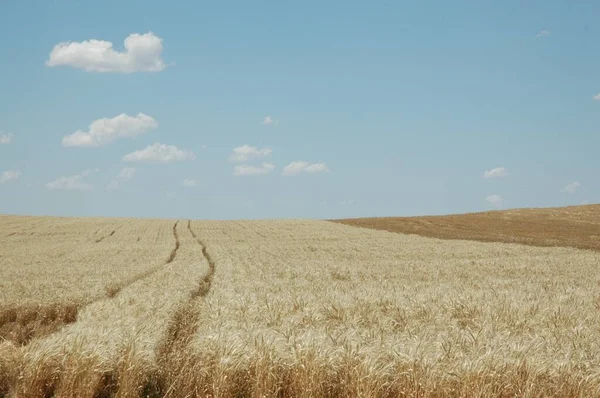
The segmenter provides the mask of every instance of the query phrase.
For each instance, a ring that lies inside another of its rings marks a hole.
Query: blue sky
[[[175,217],[217,219],[302,217],[321,218],[457,213],[502,208],[574,205],[599,202],[600,101],[593,98],[600,93],[600,2],[532,1],[373,1],[287,2],[107,1],[97,2],[9,0],[3,3],[0,22],[0,213],[82,216]]]

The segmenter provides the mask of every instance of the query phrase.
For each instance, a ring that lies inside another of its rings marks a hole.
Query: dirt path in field
[[[555,246],[570,247],[600,251],[600,205],[586,205],[557,208],[519,209],[455,215],[412,217],[365,218],[332,220],[331,221],[353,226],[382,230],[406,234],[415,234],[427,237],[493,242],[514,243],[550,247]]]
[[[124,225],[120,225],[112,230],[109,234],[102,236],[94,241],[96,242],[94,243],[99,243],[108,238],[112,237],[116,232],[117,231],[124,227]]]
[[[131,278],[126,280],[122,283],[114,287],[108,286],[106,287],[107,297],[111,298],[116,296],[120,291],[122,289],[143,278],[150,276],[163,266],[172,263],[176,257],[178,251],[181,245],[177,230],[177,226],[180,221],[176,221],[172,228],[175,245],[165,263],[161,266],[150,269]]]
[[[17,235],[25,235],[29,232],[33,230],[34,232],[36,228],[37,228],[45,222],[43,220],[35,223],[24,229],[19,231],[15,231],[5,235],[6,238]]]
[[[0,341],[6,340],[21,346],[27,345],[32,339],[45,337],[55,332],[65,325],[75,322],[79,311],[86,306],[92,303],[105,298],[113,298],[124,288],[158,271],[161,267],[170,263],[174,260],[181,243],[176,229],[178,220],[173,226],[174,247],[163,265],[148,270],[113,286],[105,286],[105,296],[99,296],[85,302],[64,302],[46,305],[0,308]],[[114,231],[106,236],[113,236]]]
[[[156,396],[168,397],[176,392],[174,388],[184,360],[182,356],[186,351],[185,349],[197,331],[202,309],[202,298],[208,294],[211,288],[216,266],[205,245],[197,236],[191,226],[191,221],[188,221],[187,229],[196,242],[200,245],[203,257],[209,263],[209,270],[199,284],[197,289],[191,293],[189,298],[175,313],[172,319],[171,324],[157,354],[157,361],[160,366],[161,372],[158,376],[158,381],[154,387]]]
[[[197,295],[202,297],[206,295],[209,291],[211,286],[215,271],[216,266],[214,261],[208,252],[206,246],[197,236],[191,227],[191,222],[192,221],[188,220],[188,229],[192,236],[201,247],[203,256],[207,261],[209,265],[209,272],[203,280],[200,287]]]
[[[121,228],[122,227],[117,227],[116,229],[112,230],[113,231],[109,234],[101,237],[96,240],[95,243],[99,243],[103,241],[105,239],[111,237],[115,234],[117,230]]]
[[[175,246],[173,250],[171,252],[169,257],[166,262],[166,264],[168,264],[172,262],[175,258],[180,246],[180,242],[176,227],[180,221],[176,221],[173,227],[173,234],[175,241]]]

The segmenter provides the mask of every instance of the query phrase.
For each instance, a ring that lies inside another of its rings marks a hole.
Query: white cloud
[[[590,201],[588,200],[583,200],[581,203],[581,205],[589,205],[590,203]]]
[[[352,199],[348,199],[350,200],[344,200],[341,202],[339,203],[342,205],[352,205],[356,202]]]
[[[250,160],[263,158],[268,156],[272,154],[272,149],[267,147],[260,149],[256,147],[247,145],[243,145],[233,149],[233,153],[229,156],[229,161],[234,162],[245,162]]]
[[[272,125],[272,124],[276,125],[278,124],[278,120],[273,119],[271,116],[266,116],[261,123],[261,124],[268,125]]]
[[[183,180],[183,186],[188,187],[195,187],[199,185],[199,181],[192,179],[187,179],[187,178]]]
[[[504,202],[504,199],[499,195],[493,194],[495,195],[490,195],[485,198],[488,203],[497,208],[501,208]]]
[[[96,147],[109,144],[119,138],[134,138],[151,130],[157,128],[158,124],[153,118],[142,113],[138,113],[135,117],[129,116],[123,113],[113,118],[104,118],[93,121],[89,126],[89,132],[79,130],[72,134],[63,137],[62,141],[62,145],[68,147]]]
[[[0,134],[0,145],[6,144],[10,144],[12,140],[13,136],[13,134],[11,133],[7,133],[5,134]]]
[[[563,188],[562,192],[564,192],[572,194],[576,192],[579,187],[580,189],[581,185],[579,182],[575,181],[575,182],[570,183],[566,186]]]
[[[508,175],[508,174],[507,170],[503,167],[499,167],[489,170],[484,171],[484,178],[486,179],[504,177]]]
[[[78,190],[82,191],[87,190],[93,190],[93,185],[86,182],[84,180],[89,174],[94,173],[100,171],[97,169],[88,169],[79,174],[71,176],[63,176],[54,181],[50,182],[44,185],[49,189],[54,190]]]
[[[7,170],[9,171],[5,171],[0,174],[0,184],[4,184],[17,179],[20,177],[20,171],[14,170]]]
[[[535,37],[537,38],[546,37],[551,35],[551,32],[549,30],[543,29],[537,33]]]
[[[186,161],[195,159],[194,153],[190,151],[177,148],[176,146],[157,143],[150,145],[144,149],[135,151],[125,156],[122,160],[129,162],[152,162],[165,163]]]
[[[166,191],[168,192],[165,192],[165,195],[170,198],[174,198],[178,196],[177,195],[175,192]]]
[[[284,167],[282,175],[287,176],[294,176],[299,174],[303,172],[309,173],[313,173],[330,172],[326,164],[321,162],[311,164],[305,161],[294,161]]]
[[[600,93],[596,94],[593,98],[595,100],[600,100]]]
[[[135,168],[125,167],[121,171],[107,186],[107,190],[112,191],[120,189],[123,184],[129,181],[134,178],[136,170]]]
[[[161,54],[163,50],[162,39],[151,32],[144,34],[131,34],[124,41],[125,52],[114,51],[112,42],[100,40],[88,40],[81,42],[63,42],[56,45],[51,52],[45,65],[52,67],[57,66],[70,66],[77,69],[83,69],[89,72],[129,73],[142,71],[149,72],[155,72],[162,71],[166,66],[161,58]]]
[[[242,164],[244,165],[238,165],[234,167],[233,176],[238,176],[265,175],[273,171],[275,167],[272,163],[262,163],[262,166],[257,166]]]

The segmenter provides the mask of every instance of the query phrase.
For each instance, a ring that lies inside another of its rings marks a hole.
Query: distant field
[[[493,242],[518,243],[539,246],[555,246],[572,247],[600,251],[600,204],[568,207],[535,209],[522,209],[453,215],[435,216],[364,218],[333,220],[347,225],[445,239],[463,239]]]
[[[600,253],[568,247],[545,247],[466,240],[446,240],[361,228],[325,221],[216,221],[52,218],[0,216],[0,397],[111,397],[163,396],[172,397],[343,397],[352,396],[385,397],[592,397],[600,394]],[[572,217],[580,209],[564,209]]]

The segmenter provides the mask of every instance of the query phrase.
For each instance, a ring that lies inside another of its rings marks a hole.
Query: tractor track
[[[215,264],[206,247],[191,228],[191,221],[188,220],[187,227],[188,232],[196,243],[200,246],[202,255],[200,263],[204,260],[208,263],[208,271],[198,282],[197,287],[190,292],[188,297],[183,300],[175,310],[170,320],[169,325],[156,350],[156,361],[157,367],[142,376],[138,375],[138,384],[141,389],[141,396],[148,397],[166,397],[177,392],[174,388],[178,375],[185,365],[182,356],[198,328],[202,311],[202,300],[210,291],[215,270]],[[106,383],[101,384],[96,391],[96,396],[126,396],[128,387],[123,382],[117,370],[108,376]],[[181,245],[175,225],[173,231],[177,242],[169,262],[173,261]]]
[[[209,271],[205,277],[202,281],[202,284],[205,285],[205,288],[201,288],[194,297],[199,296],[204,297],[210,290],[210,289],[216,268],[215,262],[214,261],[208,252],[206,246],[197,236],[191,227],[191,222],[189,219],[187,227],[192,236],[200,246],[202,253],[204,257],[208,263],[209,267]]]
[[[190,234],[201,248],[203,258],[207,261],[209,268],[207,273],[198,284],[198,288],[191,292],[188,300],[180,306],[174,315],[165,337],[157,353],[157,361],[161,369],[154,377],[155,382],[150,384],[145,392],[152,396],[158,396],[167,397],[176,392],[176,384],[178,380],[178,375],[185,365],[185,362],[181,356],[197,331],[202,311],[202,300],[210,291],[216,268],[216,264],[208,251],[206,246],[193,230],[191,226],[191,220],[188,220],[187,228]]]
[[[122,289],[134,283],[139,280],[143,279],[151,275],[156,272],[162,267],[167,265],[173,262],[181,245],[180,241],[179,236],[176,229],[179,221],[177,221],[173,226],[173,234],[175,242],[175,247],[173,248],[164,264],[154,267],[129,279],[127,279],[124,283],[113,286],[106,286],[106,295],[108,298],[112,298],[116,296]]]
[[[166,264],[168,264],[172,262],[175,258],[178,250],[180,246],[180,242],[177,230],[176,228],[179,222],[180,221],[176,221],[173,227],[173,235],[175,239],[175,246],[173,250],[172,250],[168,259],[167,258]]]
[[[10,237],[16,235],[24,235],[28,232],[36,229],[40,226],[44,224],[44,221],[38,221],[33,224],[26,227],[22,230],[12,232],[6,235],[5,237]]]
[[[113,236],[116,232],[118,230],[123,227],[118,227],[113,230],[107,235],[101,237],[95,240],[95,243],[99,243],[103,241],[103,240]]]

